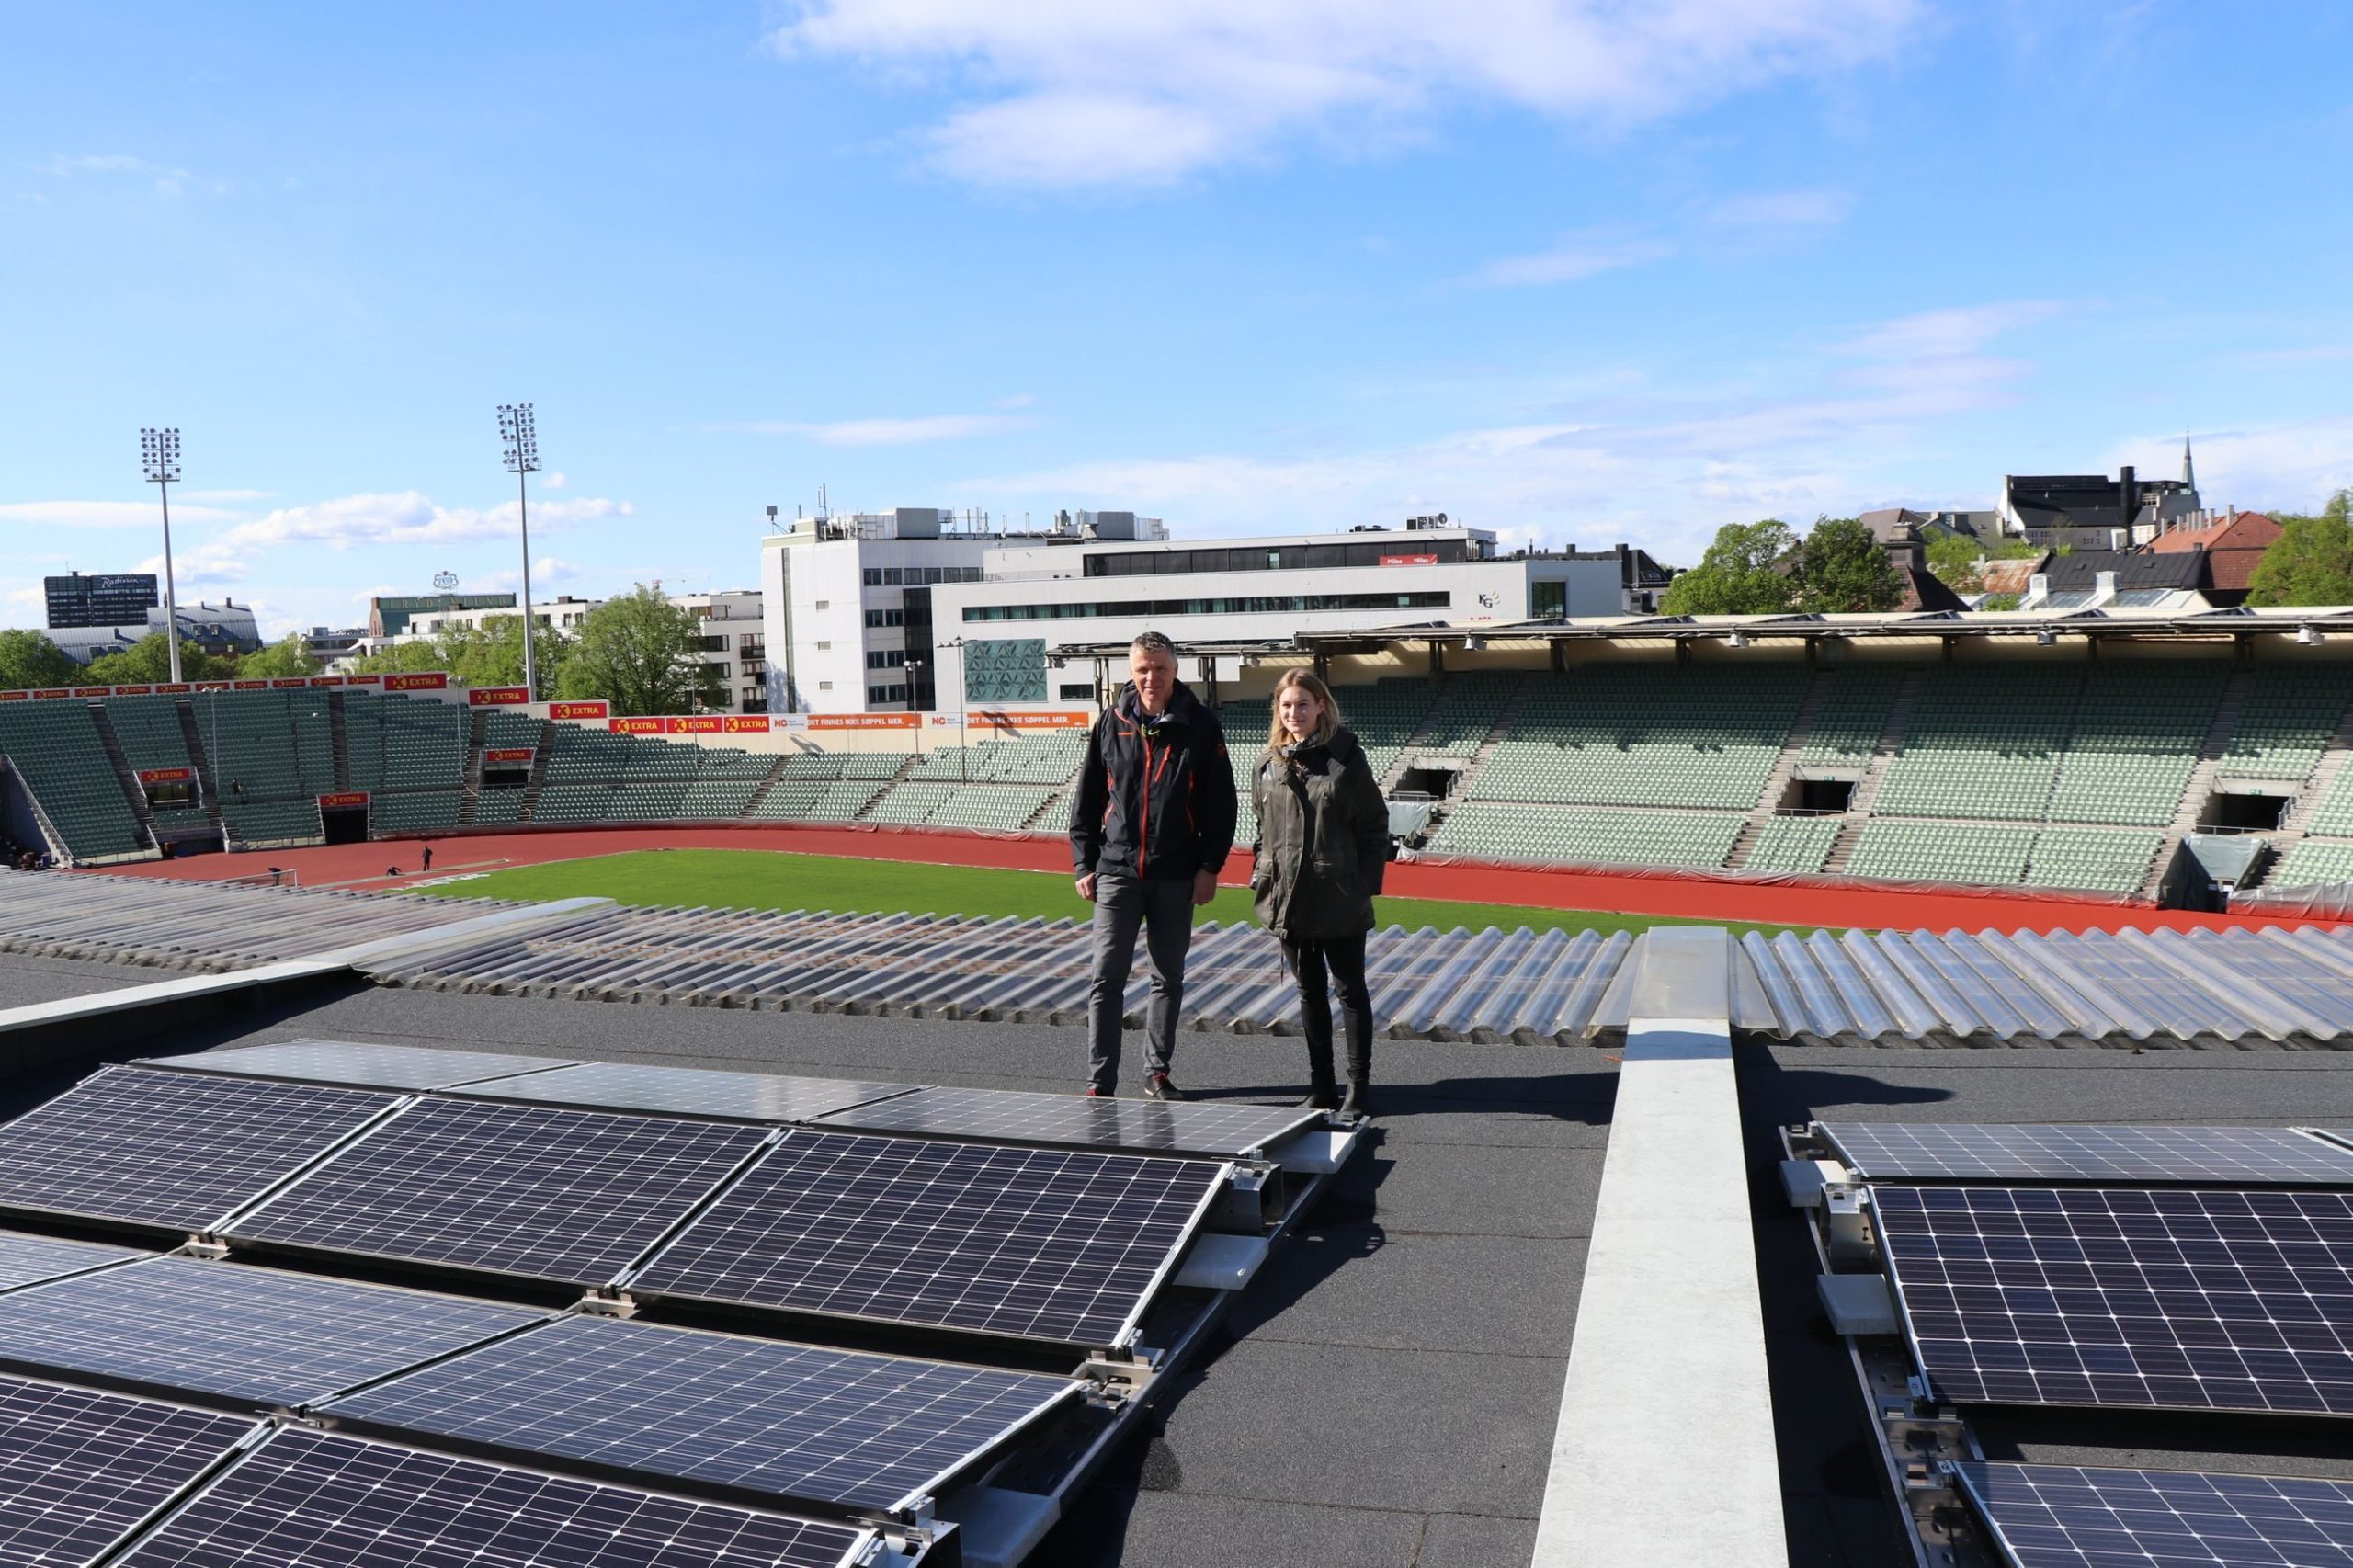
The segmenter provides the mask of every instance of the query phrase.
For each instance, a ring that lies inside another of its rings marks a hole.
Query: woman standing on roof
[[[1270,735],[1252,779],[1260,835],[1252,881],[1256,913],[1279,940],[1299,988],[1312,1085],[1306,1106],[1369,1115],[1370,1057],[1373,1026],[1366,973],[1366,935],[1375,925],[1372,900],[1381,891],[1389,845],[1387,806],[1357,738],[1342,725],[1340,711],[1325,682],[1305,670],[1286,672],[1276,687]],[[1347,1050],[1346,1098],[1336,1095],[1330,991],[1338,990]]]

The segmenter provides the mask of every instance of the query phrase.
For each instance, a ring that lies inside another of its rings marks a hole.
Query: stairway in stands
[[[1809,741],[1824,691],[1836,674],[1835,667],[1815,667],[1757,802],[1751,809],[1724,864],[1734,869],[1745,867],[1751,850],[1776,812]]]
[[[1453,807],[1467,799],[1470,787],[1504,739],[1509,737],[1530,694],[1534,681],[1546,677],[1532,673],[1523,677],[1497,714],[1495,721],[1462,768],[1457,772],[1453,791],[1436,804],[1421,834],[1422,842],[1428,843]]]
[[[552,721],[545,721],[535,746],[532,767],[526,784],[524,801],[520,808],[518,821],[525,823],[535,822],[537,806],[549,767],[554,743],[554,724]]]
[[[476,708],[469,715],[467,752],[459,821],[460,825],[473,825],[477,819],[477,809],[483,786],[483,750],[486,744],[487,710]]]
[[[1915,667],[1904,671],[1863,777],[1850,796],[1847,812],[1824,868],[1826,873],[1844,872],[1896,753],[1902,748],[1911,710],[1916,699],[1922,680],[1922,671]]]
[[[788,754],[779,754],[774,759],[767,774],[758,784],[739,815],[747,820],[757,817],[759,807],[779,781],[782,779]]]
[[[192,767],[197,773],[202,807],[212,828],[217,833],[225,833],[213,769],[191,703],[180,702],[176,705],[184,740]]]
[[[2143,896],[2154,898],[2183,837],[2195,831],[2213,785],[2222,760],[2239,721],[2252,676],[2249,667],[2242,666],[2233,672],[2216,709],[2177,812],[2140,891]]]
[[[123,790],[130,807],[151,845],[160,847],[153,814],[142,786],[130,766],[104,702],[92,702],[90,710],[104,752]]]
[[[348,790],[352,788],[344,694],[338,691],[327,692],[334,778],[337,790]]]

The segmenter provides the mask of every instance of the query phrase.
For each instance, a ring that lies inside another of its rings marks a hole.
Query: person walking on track
[[[1305,1105],[1354,1116],[1369,1114],[1372,1016],[1366,972],[1366,937],[1375,923],[1372,900],[1381,890],[1390,841],[1386,804],[1357,737],[1342,724],[1340,711],[1327,686],[1313,673],[1293,668],[1277,685],[1270,733],[1251,781],[1260,834],[1252,882],[1256,915],[1278,939],[1298,986],[1312,1086]],[[1336,1095],[1330,993],[1338,992],[1347,1050],[1346,1098]]]
[[[1115,1093],[1122,1042],[1123,1000],[1141,927],[1152,976],[1147,1021],[1145,1096],[1167,1101],[1185,1097],[1169,1077],[1195,908],[1209,904],[1234,839],[1237,795],[1222,727],[1215,713],[1176,679],[1176,650],[1165,636],[1146,631],[1131,644],[1129,682],[1095,722],[1074,789],[1070,830],[1077,892],[1093,903],[1093,972],[1089,1006],[1088,1096]]]

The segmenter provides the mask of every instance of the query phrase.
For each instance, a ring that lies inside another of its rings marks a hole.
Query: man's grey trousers
[[[1093,919],[1093,977],[1089,1007],[1089,1083],[1106,1094],[1116,1088],[1122,1041],[1122,1000],[1131,970],[1138,929],[1143,930],[1152,981],[1147,1017],[1147,1063],[1149,1073],[1169,1072],[1183,994],[1184,967],[1191,936],[1194,909],[1192,879],[1155,881],[1102,872],[1097,876]]]

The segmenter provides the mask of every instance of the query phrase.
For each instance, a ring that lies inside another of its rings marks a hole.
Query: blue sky
[[[271,628],[358,619],[369,592],[421,590],[443,568],[474,589],[514,585],[513,488],[499,467],[494,405],[534,400],[548,472],[532,506],[542,593],[753,584],[764,504],[989,508],[1133,507],[1189,536],[1342,528],[1433,509],[1541,544],[1635,542],[1687,562],[1722,521],[1989,501],[2002,472],[2173,468],[2189,428],[2209,502],[2306,509],[2353,477],[2353,22],[2345,6],[1732,0],[812,0],[764,6],[685,0],[656,6],[0,6],[0,624],[38,624],[40,574],[132,568],[156,554],[153,496],[135,466],[141,425],[177,424],[188,472],[175,508],[183,596],[254,601]]]

